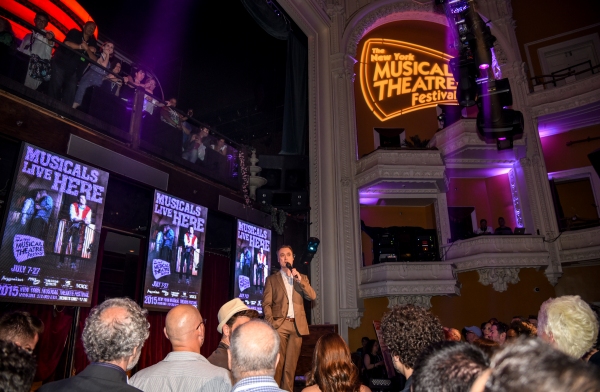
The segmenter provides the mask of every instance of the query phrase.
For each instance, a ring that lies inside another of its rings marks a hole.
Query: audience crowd
[[[394,372],[404,377],[404,384],[392,383],[386,390],[409,392],[558,391],[600,391],[600,370],[598,346],[598,314],[578,296],[564,296],[544,301],[537,315],[525,318],[516,316],[507,324],[493,318],[477,326],[465,326],[462,331],[444,326],[436,316],[422,307],[411,305],[396,306],[382,316],[380,338],[385,350],[381,352],[378,341],[364,338],[357,353],[362,359],[357,367],[346,342],[336,333],[327,333],[318,339],[312,355],[312,363],[303,392],[368,392],[379,389],[374,381],[391,378]],[[231,300],[222,306],[217,315],[219,322],[217,329],[223,335],[218,347],[208,359],[199,353],[204,342],[206,323],[198,309],[190,305],[180,305],[171,309],[166,316],[164,334],[173,349],[161,362],[136,372],[130,379],[128,374],[137,364],[150,329],[146,311],[128,298],[113,298],[93,308],[86,320],[81,339],[90,364],[83,370],[70,378],[42,385],[40,391],[217,391],[282,391],[273,378],[279,357],[279,336],[276,330],[238,299]],[[45,327],[40,320],[26,312],[16,311],[0,316],[0,391],[30,391],[36,368],[35,347]],[[388,376],[384,358],[387,354],[389,361]]]
[[[93,93],[91,88],[96,87],[108,94],[120,98],[116,100],[125,108],[132,106],[137,89],[143,89],[144,96],[143,107],[144,118],[155,116],[181,133],[182,137],[177,154],[183,159],[192,163],[204,162],[207,148],[216,151],[212,159],[234,153],[221,136],[211,135],[208,127],[192,125],[193,110],[189,109],[185,114],[177,109],[177,100],[174,96],[165,101],[154,95],[157,84],[155,76],[143,68],[131,66],[131,76],[123,73],[123,62],[115,58],[115,44],[107,40],[101,44],[95,38],[97,27],[95,22],[86,22],[81,29],[70,29],[61,45],[55,41],[53,32],[45,30],[49,22],[48,13],[38,11],[33,21],[36,29],[24,37],[20,44],[13,33],[11,25],[6,19],[0,17],[0,64],[0,74],[16,74],[5,58],[10,58],[10,53],[20,52],[29,58],[26,74],[18,77],[27,87],[47,94],[56,100],[89,113],[90,97]],[[171,138],[161,130],[158,139]],[[124,109],[125,114],[130,112]]]

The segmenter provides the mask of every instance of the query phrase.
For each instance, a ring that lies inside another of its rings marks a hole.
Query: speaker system
[[[257,191],[257,200],[264,205],[268,204],[284,210],[304,210],[308,209],[308,192],[304,191],[298,192],[294,192],[276,191],[259,188]]]
[[[267,179],[267,183],[257,190],[257,200],[262,204],[268,204],[286,210],[304,210],[308,208],[308,191],[309,185],[308,160],[308,156],[288,155],[260,155],[258,164],[262,169],[258,175]]]

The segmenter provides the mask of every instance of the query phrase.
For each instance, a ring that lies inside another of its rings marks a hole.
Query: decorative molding
[[[357,13],[348,24],[344,37],[346,44],[346,54],[355,55],[358,44],[364,35],[378,27],[393,22],[403,20],[417,20],[435,23],[447,26],[447,21],[446,16],[435,8],[433,2],[428,1],[422,4],[408,0],[401,0],[382,5],[374,4],[366,7]]]
[[[388,296],[388,308],[392,308],[395,306],[400,306],[404,305],[411,304],[422,307],[428,310],[432,307],[431,300],[432,296],[424,295],[404,295],[400,296]]]
[[[411,282],[407,281],[399,282],[380,282],[372,284],[359,285],[359,294],[360,298],[373,298],[400,295],[459,295],[460,291],[455,280],[450,281],[421,281]]]
[[[431,183],[434,189],[440,192],[445,192],[447,189],[446,185],[448,180],[447,179],[444,167],[410,166],[404,166],[378,165],[356,175],[355,179],[357,187],[360,188],[383,182],[396,182],[401,181],[406,182],[407,179],[416,184],[423,184],[423,187],[417,187],[418,191],[432,189]]]
[[[452,264],[447,262],[411,262],[407,263],[382,263],[361,268],[361,284],[380,282],[399,281],[405,280],[408,281],[431,280],[449,280],[456,279],[456,275]]]
[[[531,107],[531,113],[532,117],[537,117],[567,110],[583,106],[600,100],[600,73],[596,73],[588,78],[575,81],[566,85],[528,94],[527,99],[527,105]]]
[[[421,150],[401,149],[393,150],[379,149],[360,159],[357,163],[356,169],[358,173],[364,172],[370,168],[381,165],[397,165],[418,167],[429,166],[437,167],[441,166],[443,170],[444,162],[439,151],[435,150]]]
[[[589,261],[593,261],[600,260],[600,246],[591,247],[582,249],[576,249],[559,251],[559,255],[561,263],[571,263]]]
[[[507,284],[515,284],[519,282],[519,268],[495,268],[491,269],[478,269],[479,277],[479,282],[485,285],[492,285],[494,289],[499,292],[503,292],[507,290]]]
[[[363,317],[364,313],[358,309],[339,309],[339,320],[349,328],[359,328],[361,319]]]
[[[565,232],[561,235],[560,239],[561,248],[563,252],[567,250],[573,250],[584,251],[587,249],[600,246],[600,227],[595,227],[593,228],[573,231]]]
[[[452,261],[456,266],[456,272],[462,272],[484,268],[511,268],[513,267],[526,268],[548,267],[549,263],[548,259],[549,257],[548,253],[537,253],[528,255],[504,253],[505,254],[481,254],[453,260]]]
[[[446,248],[446,260],[451,260],[456,263],[455,259],[463,258],[469,256],[484,254],[508,254],[512,257],[516,256],[519,257],[527,256],[528,253],[545,253],[546,249],[543,236],[532,235],[522,236],[505,236],[485,235],[463,240],[458,240],[451,244],[444,244],[440,247]]]

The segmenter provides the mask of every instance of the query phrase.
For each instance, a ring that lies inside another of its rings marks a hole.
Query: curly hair
[[[557,298],[547,300],[541,305],[538,317],[538,335],[542,336],[552,336],[557,348],[567,354],[580,359],[589,349],[593,347],[598,336],[599,324],[595,314],[591,309],[589,305],[578,296],[562,296]]]
[[[150,325],[146,318],[147,310],[141,308],[135,302],[128,298],[113,298],[106,301],[92,309],[86,321],[82,336],[83,346],[90,362],[109,362],[130,357],[137,347],[139,353],[145,341],[148,337]],[[121,308],[126,310],[128,315],[124,317],[108,319],[102,314],[110,308]]]
[[[36,370],[37,363],[35,357],[28,352],[22,349],[10,342],[0,340],[0,391],[27,392],[30,390]]]
[[[477,347],[472,344],[454,341],[437,342],[427,348],[422,354],[416,364],[413,375],[413,392],[424,392],[433,391],[446,392],[469,391],[473,383],[481,373],[489,367],[489,357]]]
[[[444,340],[443,328],[438,318],[423,308],[411,304],[395,307],[384,315],[381,321],[381,328],[383,335],[383,339],[393,355],[398,356],[400,361],[406,366],[414,368],[417,359],[422,351],[431,344],[437,342]]]
[[[311,371],[306,376],[306,385],[309,386],[317,384],[321,392],[335,392],[339,391],[348,392],[359,392],[361,384],[357,367],[352,362],[349,348],[341,337],[335,333],[329,333],[320,337],[316,344],[313,354],[312,367]]]

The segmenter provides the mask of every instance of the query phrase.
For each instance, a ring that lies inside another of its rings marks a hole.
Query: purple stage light
[[[484,64],[479,65],[479,69],[484,70],[485,70],[489,68],[489,64],[488,64],[482,63]]]
[[[506,140],[506,137],[502,137],[498,138],[498,140],[502,141]]]

